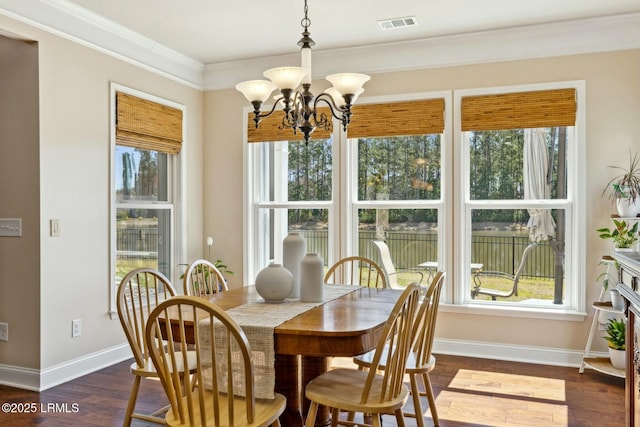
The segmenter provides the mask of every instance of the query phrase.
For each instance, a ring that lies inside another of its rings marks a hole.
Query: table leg
[[[280,420],[282,426],[303,427],[303,421],[300,400],[300,384],[299,375],[300,367],[299,356],[291,355],[283,355],[277,354],[275,364],[275,391],[285,396],[286,400],[286,407],[284,413],[281,415]]]
[[[304,388],[306,384],[329,369],[330,358],[323,357],[302,356],[302,400],[303,412],[306,417],[311,402],[304,396]],[[329,409],[321,404],[318,409],[315,426],[326,426],[331,423],[331,419]]]

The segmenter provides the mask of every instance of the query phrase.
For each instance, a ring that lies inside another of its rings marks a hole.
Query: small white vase
[[[289,271],[280,264],[276,264],[272,263],[260,271],[256,277],[255,282],[255,288],[259,295],[269,303],[279,303],[289,296],[290,293],[293,286],[293,276]]]
[[[626,352],[623,350],[618,350],[608,347],[610,359],[611,363],[614,368],[621,369],[625,369],[626,365]]]
[[[294,298],[299,298],[300,294],[300,264],[302,259],[306,253],[306,241],[300,232],[290,232],[283,240],[283,267],[290,271],[294,280],[292,290],[289,297]]]
[[[301,278],[300,289],[300,300],[304,302],[322,302],[324,297],[323,295],[324,277],[324,263],[321,257],[316,253],[307,253],[302,259],[300,267]]]
[[[616,201],[616,206],[618,214],[622,218],[635,218],[640,212],[640,198],[636,198],[632,203],[628,198],[617,198]]]

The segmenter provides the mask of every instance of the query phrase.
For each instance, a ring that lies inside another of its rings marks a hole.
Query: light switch
[[[21,218],[2,218],[0,221],[0,237],[21,237]]]
[[[60,236],[60,220],[58,219],[50,219],[50,236],[52,237],[56,237]]]

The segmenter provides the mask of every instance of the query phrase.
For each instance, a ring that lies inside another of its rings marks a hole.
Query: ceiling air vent
[[[397,18],[383,20],[379,20],[378,23],[383,30],[395,29],[400,28],[409,27],[418,25],[416,18],[413,16],[409,17]]]

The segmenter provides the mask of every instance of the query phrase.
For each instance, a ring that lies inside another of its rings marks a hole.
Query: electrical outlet
[[[8,323],[0,323],[0,341],[8,341]]]
[[[72,320],[72,337],[77,337],[81,335],[81,319],[75,319],[77,320]]]

